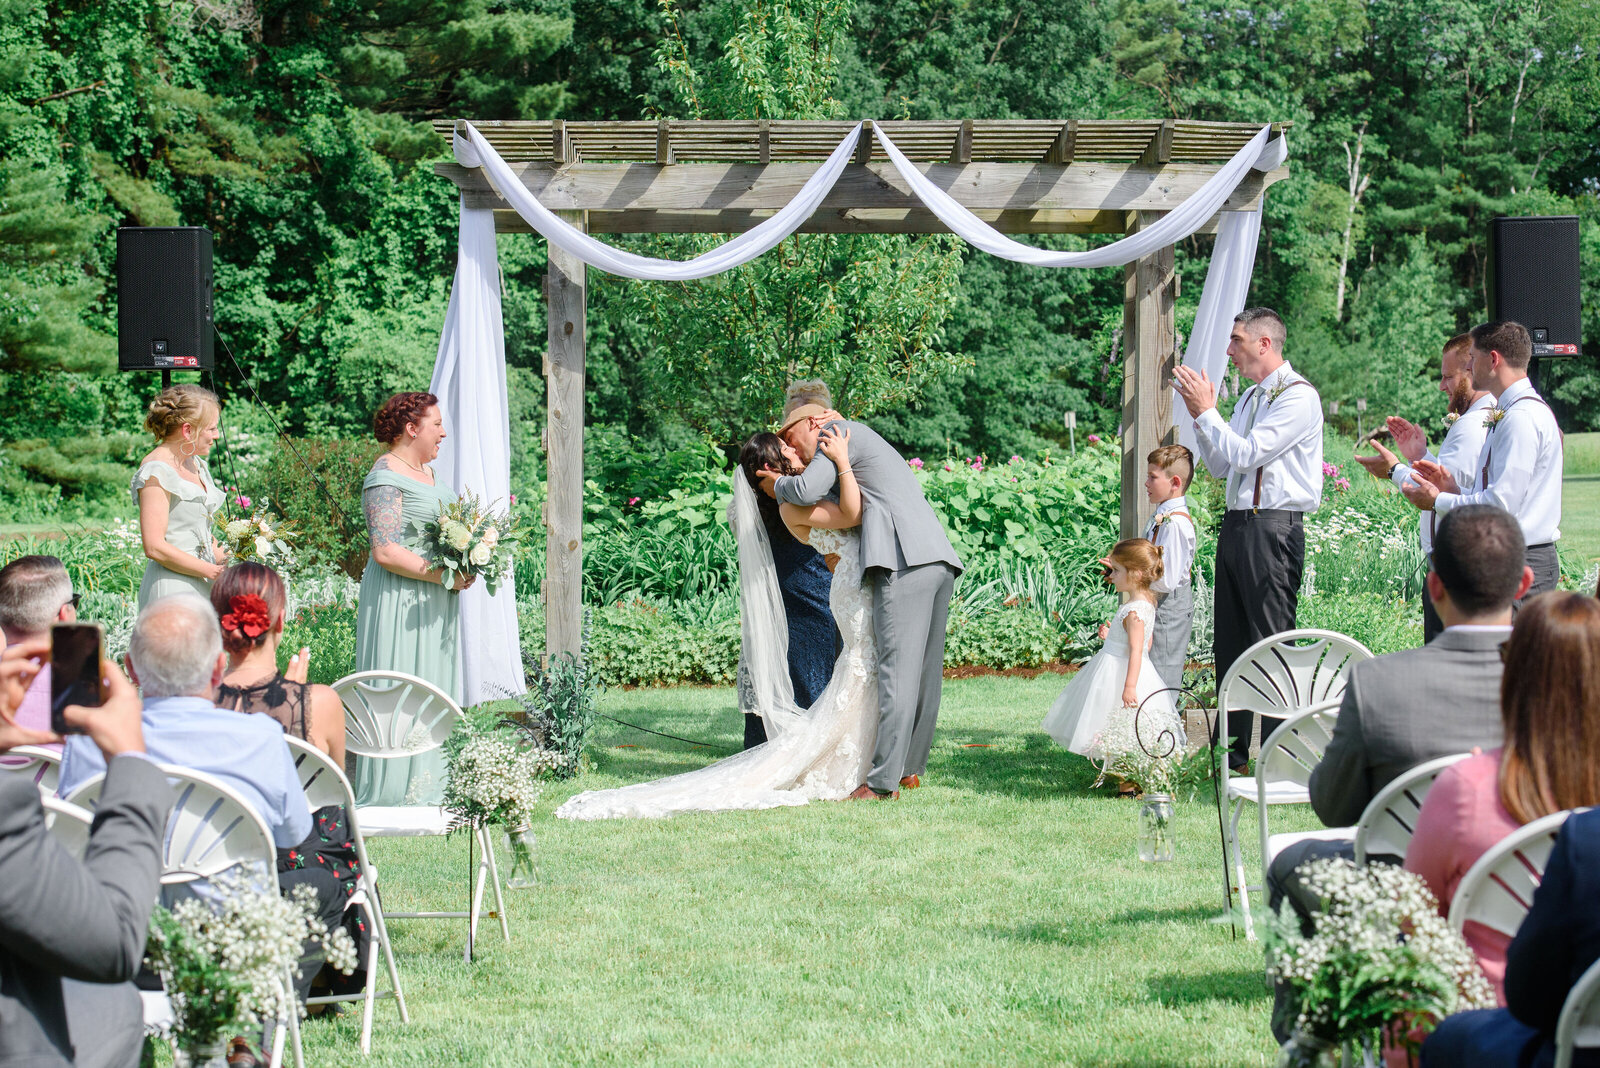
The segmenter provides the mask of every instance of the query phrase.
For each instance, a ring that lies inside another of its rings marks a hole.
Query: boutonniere
[[[1460,418],[1460,414],[1452,412],[1451,413],[1447,413],[1444,419],[1446,426],[1454,425]]]
[[[1489,428],[1492,429],[1503,419],[1509,408],[1493,407],[1486,411],[1484,418],[1484,425]]]
[[[1293,384],[1293,380],[1286,380],[1281,382],[1270,390],[1268,394],[1268,403],[1274,402]]]

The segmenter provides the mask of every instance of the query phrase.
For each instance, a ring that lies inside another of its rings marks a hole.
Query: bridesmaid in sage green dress
[[[210,586],[223,569],[225,552],[214,537],[214,520],[224,503],[224,496],[211,477],[205,460],[219,436],[220,402],[214,393],[196,385],[182,384],[163,389],[150,404],[145,425],[159,443],[143,460],[129,487],[138,510],[142,547],[148,561],[137,598],[140,610],[158,598],[188,592],[208,599]]]
[[[356,669],[394,671],[419,676],[460,702],[457,592],[472,583],[458,579],[454,589],[441,585],[443,569],[432,566],[415,550],[415,526],[437,517],[440,507],[455,502],[456,494],[427,467],[446,437],[435,395],[410,391],[392,396],[374,416],[374,433],[389,449],[376,460],[363,485],[363,499],[372,550],[360,587],[356,643]],[[373,760],[357,757],[354,788],[360,805],[438,804],[442,801],[446,763],[441,749],[409,759]]]

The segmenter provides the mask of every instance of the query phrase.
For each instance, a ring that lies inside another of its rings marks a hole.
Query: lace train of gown
[[[858,539],[856,531],[812,530],[811,543],[819,553],[840,555],[830,593],[830,605],[844,644],[829,684],[802,724],[770,741],[700,769],[654,781],[576,795],[559,807],[555,816],[566,819],[653,818],[694,811],[724,811],[802,805],[815,800],[840,800],[864,782],[872,757],[878,723],[875,643],[871,623],[871,593],[846,577],[857,573]]]

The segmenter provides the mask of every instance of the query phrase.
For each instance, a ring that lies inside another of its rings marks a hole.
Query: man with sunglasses
[[[1473,387],[1493,394],[1496,402],[1486,415],[1486,438],[1472,479],[1465,485],[1438,463],[1422,460],[1413,464],[1409,484],[1401,487],[1405,496],[1421,510],[1436,512],[1441,518],[1464,505],[1486,504],[1505,509],[1517,519],[1527,546],[1527,563],[1536,578],[1531,588],[1518,601],[1556,588],[1561,575],[1556,545],[1560,532],[1564,460],[1562,435],[1553,413],[1528,377],[1533,345],[1527,328],[1511,320],[1481,324],[1471,330],[1470,358]]]
[[[17,558],[0,570],[0,629],[8,646],[40,638],[48,639],[53,624],[76,622],[79,596],[73,589],[70,577],[59,558],[45,555],[31,555]],[[47,732],[50,728],[50,664],[46,661],[31,682],[15,713],[17,726]],[[59,752],[60,744],[50,746]]]

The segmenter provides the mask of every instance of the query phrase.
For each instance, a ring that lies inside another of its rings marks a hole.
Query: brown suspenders
[[[1484,454],[1484,461],[1480,475],[1480,492],[1487,489],[1489,485],[1489,469],[1492,461],[1493,443],[1493,436],[1498,425],[1498,421],[1490,426]],[[1541,397],[1527,394],[1518,398],[1503,410],[1507,412],[1517,404],[1525,400],[1534,400],[1549,407],[1547,402]]]

